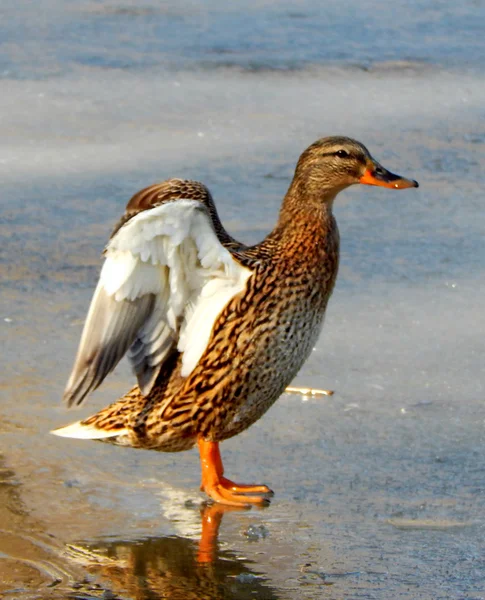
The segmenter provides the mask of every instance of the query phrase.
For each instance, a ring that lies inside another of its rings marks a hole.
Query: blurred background
[[[0,6],[0,328],[4,362],[0,379],[0,594],[7,598],[110,598],[449,599],[485,599],[484,525],[485,491],[483,369],[485,122],[485,4],[484,0],[384,2],[380,0],[200,2],[49,0],[3,0]],[[60,402],[99,271],[103,246],[129,198],[140,188],[169,177],[200,179],[212,190],[226,228],[243,242],[256,243],[271,230],[300,153],[317,138],[335,133],[355,137],[389,170],[419,180],[420,189],[401,192],[363,186],[345,191],[334,206],[342,238],[341,268],[321,339],[294,384],[336,390],[332,398],[286,395],[252,428],[221,446],[227,470],[237,481],[266,481],[277,492],[268,510],[215,512],[201,505],[198,453],[158,454],[48,436],[49,430],[98,410],[126,391],[134,379],[123,363],[81,411],[68,413]]]

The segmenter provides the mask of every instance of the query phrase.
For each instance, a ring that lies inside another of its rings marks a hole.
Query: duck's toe
[[[216,502],[230,506],[236,506],[242,508],[249,508],[253,505],[262,507],[269,505],[270,500],[268,496],[272,496],[273,492],[266,486],[262,485],[247,486],[237,485],[229,480],[224,480],[231,484],[227,487],[223,480],[213,485],[205,485],[204,488],[205,493]],[[251,495],[246,493],[251,491],[262,495]]]
[[[237,494],[244,494],[251,493],[262,494],[271,497],[274,495],[274,492],[267,486],[263,484],[242,484],[236,483],[224,477],[221,477],[221,483],[226,490],[233,492]]]

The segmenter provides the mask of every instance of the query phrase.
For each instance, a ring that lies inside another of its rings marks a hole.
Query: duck
[[[86,319],[74,365],[63,396],[68,407],[80,405],[102,382],[126,354],[138,383],[117,401],[91,416],[51,432],[59,436],[102,441],[122,446],[169,452],[185,451],[198,446],[202,471],[201,489],[214,502],[237,507],[266,506],[274,492],[266,485],[237,483],[225,477],[219,444],[245,430],[264,415],[292,381],[312,351],[322,329],[326,309],[336,281],[339,262],[339,232],[332,208],[337,194],[353,184],[364,184],[398,190],[419,187],[417,182],[392,173],[378,163],[363,144],[349,137],[335,136],[318,139],[301,154],[275,226],[263,241],[250,247],[236,240],[224,228],[209,189],[200,182],[172,178],[141,190],[130,199],[105,248],[103,264]]]

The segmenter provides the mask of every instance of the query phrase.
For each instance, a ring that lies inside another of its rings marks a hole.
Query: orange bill
[[[392,173],[377,163],[375,163],[366,169],[366,170],[359,180],[362,184],[379,186],[388,188],[399,189],[404,189],[414,187],[419,187],[418,181],[408,179]]]

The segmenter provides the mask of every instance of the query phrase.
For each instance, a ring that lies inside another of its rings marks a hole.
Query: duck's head
[[[350,138],[335,136],[320,139],[304,151],[298,162],[295,174],[295,180],[300,181],[307,187],[308,191],[318,194],[326,194],[331,197],[348,186],[359,183],[397,189],[402,189],[419,186],[417,182],[392,173],[380,165],[370,154],[364,145]]]

